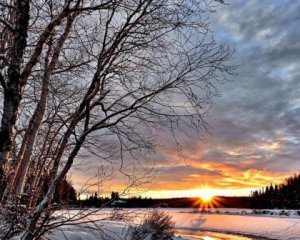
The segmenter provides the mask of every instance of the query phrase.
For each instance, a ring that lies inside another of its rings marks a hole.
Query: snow
[[[103,231],[100,231],[96,229],[89,229],[84,226],[65,226],[59,227],[59,229],[48,235],[49,239],[54,240],[67,240],[65,239],[72,240],[97,240],[101,239],[106,240],[117,240],[117,239],[121,240],[126,239],[126,236],[127,228],[125,224],[121,222],[114,222],[110,221],[103,229]]]
[[[224,209],[210,210],[206,213],[200,212],[194,212],[193,209],[159,209],[170,215],[175,223],[175,230],[178,229],[176,240],[189,239],[185,237],[182,230],[193,230],[196,234],[198,230],[224,233],[239,234],[276,239],[295,240],[300,238],[300,217],[296,210],[283,215],[281,210],[264,210],[265,215],[259,215],[251,210],[233,209]],[[49,239],[54,240],[64,240],[68,239],[77,240],[94,240],[98,239],[111,240],[127,240],[131,239],[126,234],[129,226],[125,222],[116,220],[104,220],[99,222],[103,230],[99,232],[97,229],[87,229],[84,224],[73,226],[61,226],[48,235]],[[121,213],[125,213],[132,216],[135,223],[139,223],[150,210],[129,209],[131,210],[120,210]],[[91,219],[100,220],[104,216],[108,216],[111,211],[110,209],[104,209],[93,215]],[[75,209],[68,214],[76,213]],[[213,238],[202,238],[205,239],[215,239]]]
[[[227,214],[205,214],[199,213],[185,212],[176,210],[167,211],[172,217],[173,221],[175,221],[175,227],[181,229],[205,230],[212,231],[231,233],[236,233],[255,236],[259,237],[263,237],[275,239],[300,239],[300,218],[290,217],[266,216],[255,216],[253,215],[247,216]]]

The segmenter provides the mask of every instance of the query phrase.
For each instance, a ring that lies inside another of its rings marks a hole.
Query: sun
[[[199,196],[203,201],[208,202],[212,200],[214,196],[213,193],[208,190],[204,190],[206,191],[201,191],[201,194],[200,192]]]
[[[216,191],[213,189],[205,188],[201,188],[203,189],[198,189],[197,194],[197,199],[195,200],[194,205],[197,209],[197,210],[201,209],[214,208],[222,205],[219,198],[216,194]]]

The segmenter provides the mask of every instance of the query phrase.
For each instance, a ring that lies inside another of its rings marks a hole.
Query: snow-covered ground
[[[191,212],[193,213],[198,212],[206,214],[217,214],[238,215],[249,215],[258,216],[256,215],[263,216],[274,216],[285,217],[300,218],[300,210],[296,210],[272,209],[248,209],[228,208],[208,208],[206,209],[183,209],[182,212]]]
[[[197,238],[186,238],[186,232],[192,233],[196,236],[202,236],[198,230],[224,233],[241,234],[248,236],[254,236],[275,239],[293,240],[300,239],[300,217],[296,211],[289,211],[289,214],[282,214],[281,210],[273,210],[268,212],[264,212],[267,216],[263,215],[259,215],[251,210],[233,209],[219,209],[211,210],[207,213],[199,212],[194,212],[193,209],[159,209],[170,215],[175,223],[175,228],[177,231],[176,240],[183,239],[239,239],[237,238],[223,238],[211,235],[210,238],[201,237]],[[129,240],[128,235],[126,239],[127,227],[122,221],[106,221],[101,222],[102,226],[105,230],[101,233],[96,229],[87,229],[82,226],[63,226],[53,232],[48,238],[52,240],[94,240],[98,239],[111,240]],[[149,210],[131,210],[120,210],[121,213],[126,213],[133,216],[135,223],[138,223]],[[107,209],[103,209],[99,213],[91,217],[96,220],[103,218],[103,216],[108,216],[111,210]]]
[[[64,226],[60,227],[47,236],[49,239],[54,240],[110,240],[129,240],[129,239],[126,233],[127,233],[127,228],[125,224],[123,222],[111,221],[112,222],[107,222],[101,227],[103,227],[103,231],[99,231],[98,229],[88,228],[87,228],[83,226]]]
[[[283,240],[292,239],[300,239],[300,219],[298,215],[297,217],[293,214],[289,217],[276,216],[272,215],[268,216],[258,215],[238,215],[237,212],[241,212],[246,210],[230,210],[226,209],[227,214],[210,213],[210,214],[195,213],[185,210],[173,210],[167,211],[172,217],[175,222],[175,227],[180,229],[207,230],[222,232],[243,234],[274,239],[285,239]]]

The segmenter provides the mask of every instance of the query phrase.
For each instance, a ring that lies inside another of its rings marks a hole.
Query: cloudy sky
[[[300,136],[300,33],[300,1],[270,0],[253,0],[249,1],[237,0],[228,1],[229,5],[221,6],[210,20],[212,30],[217,41],[226,43],[236,50],[233,61],[238,65],[237,76],[231,77],[230,81],[220,86],[221,96],[215,99],[214,104],[207,119],[211,128],[203,140],[189,139],[187,146],[183,151],[184,159],[180,158],[169,142],[164,142],[155,157],[157,173],[154,184],[149,185],[149,190],[141,195],[156,197],[185,196],[194,196],[205,189],[213,189],[215,195],[248,195],[251,189],[282,181],[285,177],[299,171],[300,167],[300,150],[299,146]],[[73,183],[79,186],[90,174],[84,173],[73,175]],[[120,187],[123,182],[117,180]]]

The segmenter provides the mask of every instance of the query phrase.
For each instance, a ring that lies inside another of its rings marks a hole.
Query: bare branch
[[[10,23],[7,21],[1,18],[0,19],[0,23],[1,23],[5,26],[13,33],[15,33],[15,30],[11,23]]]

